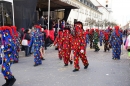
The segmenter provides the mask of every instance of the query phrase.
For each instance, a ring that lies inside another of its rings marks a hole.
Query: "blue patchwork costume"
[[[100,46],[102,46],[103,38],[103,31],[100,31],[100,35],[99,38],[100,42]]]
[[[122,34],[119,30],[119,27],[117,26],[115,26],[115,29],[112,33],[110,38],[110,42],[112,47],[112,55],[113,59],[120,59],[121,51],[121,46],[123,42],[122,38]]]
[[[1,57],[2,52],[1,45],[0,46],[0,66],[2,63],[2,55]]]
[[[18,63],[19,59],[19,55],[20,45],[20,37],[19,39],[18,34],[15,26],[10,27],[12,28],[12,31],[14,35],[13,40],[15,44],[13,53],[14,57],[14,63]]]
[[[89,34],[86,34],[86,44],[89,44]]]
[[[14,46],[15,46],[13,41],[12,38],[12,29],[11,28],[7,26],[3,26],[2,29],[3,29],[2,36],[2,43],[4,46],[3,50],[4,52],[3,62],[2,67],[2,72],[6,81],[7,82],[3,85],[1,86],[12,86],[16,80],[12,74],[10,69],[11,65],[12,64],[14,60],[13,59],[14,57],[12,56],[14,56],[12,51],[14,51]]]
[[[2,45],[2,38],[0,38],[0,66],[2,63],[2,50],[3,52]],[[0,34],[2,34],[2,31],[0,31]]]
[[[33,35],[30,43],[29,46],[32,44],[34,45],[34,64],[35,62],[34,66],[38,66],[38,65],[42,64],[41,57],[40,59],[41,56],[40,49],[42,46],[42,36],[40,31],[40,27],[36,26],[35,25],[36,31],[34,33],[34,35]]]

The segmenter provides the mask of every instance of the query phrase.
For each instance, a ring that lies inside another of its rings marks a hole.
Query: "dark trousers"
[[[25,52],[25,56],[28,56],[29,54],[29,47],[28,46],[24,46]]]
[[[31,52],[32,46],[32,44],[29,48],[28,53],[29,51],[29,54],[33,53]]]

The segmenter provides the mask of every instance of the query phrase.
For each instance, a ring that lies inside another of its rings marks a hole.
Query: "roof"
[[[4,1],[13,3],[13,0],[0,0],[0,1]]]
[[[71,1],[57,0],[50,0],[50,10],[63,9],[69,9],[67,8],[76,9],[78,8],[75,3],[74,3]],[[38,0],[37,7],[37,8],[41,8],[42,10],[47,11],[48,9],[48,0]]]
[[[102,7],[105,8],[109,13],[109,10],[105,7],[102,5],[101,5],[102,4],[98,2],[100,1],[96,0],[99,4],[100,6],[96,6],[98,7]]]

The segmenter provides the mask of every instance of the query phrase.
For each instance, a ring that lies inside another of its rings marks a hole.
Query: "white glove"
[[[54,45],[57,46],[57,45],[58,44]]]
[[[81,53],[84,53],[84,50],[80,50]]]
[[[74,50],[71,50],[71,53],[74,53]]]
[[[59,51],[61,51],[61,48],[59,48]]]
[[[2,45],[1,47],[3,50],[4,46],[4,45]]]
[[[50,47],[54,46],[54,44],[51,44]]]

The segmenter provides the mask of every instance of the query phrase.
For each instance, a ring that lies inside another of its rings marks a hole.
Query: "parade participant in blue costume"
[[[36,25],[34,26],[36,30],[34,33],[34,35],[33,35],[30,43],[29,46],[32,44],[34,44],[34,66],[37,66],[42,64],[41,58],[39,57],[41,57],[41,53],[40,50],[42,47],[42,41],[43,43],[42,39],[42,35],[40,34],[41,32],[41,27]]]
[[[20,38],[19,38],[17,30],[15,26],[11,26],[14,38],[13,36],[13,40],[15,44],[14,48],[15,46],[15,48],[13,52],[14,54],[14,63],[18,63],[19,59],[19,55],[20,47]]]
[[[4,46],[3,49],[4,54],[2,68],[2,72],[6,81],[7,82],[3,85],[1,86],[12,86],[16,80],[12,74],[10,69],[12,62],[13,64],[13,60],[14,56],[13,58],[14,44],[12,39],[13,35],[12,37],[13,33],[12,35],[12,29],[11,28],[7,26],[3,26],[2,29],[2,45]]]
[[[2,28],[0,26],[0,66],[2,63]]]
[[[99,38],[100,42],[100,46],[102,46],[103,38],[103,30],[100,30]]]
[[[119,26],[115,26],[115,29],[112,33],[110,38],[110,42],[112,47],[112,54],[113,58],[111,59],[113,59],[116,60],[114,59],[119,60],[120,59],[121,51],[121,46],[123,42],[122,38],[122,34],[119,30]]]
[[[84,33],[84,34],[86,38],[86,48],[88,43],[89,45],[89,29],[87,29]]]

